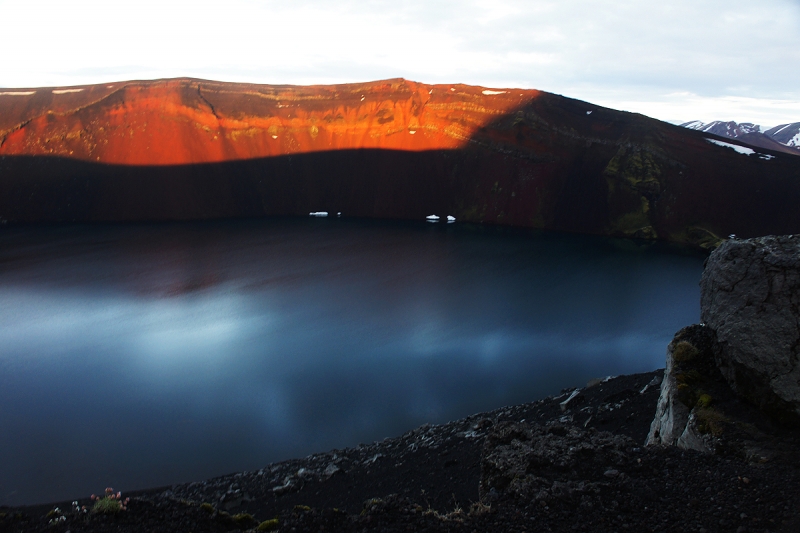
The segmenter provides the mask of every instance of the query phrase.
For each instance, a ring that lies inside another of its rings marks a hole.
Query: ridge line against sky
[[[77,85],[137,79],[191,77],[223,81],[302,85],[358,82],[400,77],[427,83],[462,83],[492,87],[535,88],[673,122],[725,120],[756,123],[766,127],[800,120],[800,0],[763,0],[758,3],[741,0],[673,0],[662,5],[636,0],[465,0],[349,1],[295,0],[291,2],[245,0],[209,1],[138,0],[100,1],[0,0],[0,28],[8,45],[0,58],[0,87],[11,88]]]

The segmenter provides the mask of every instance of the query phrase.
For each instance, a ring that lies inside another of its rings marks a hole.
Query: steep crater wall
[[[707,134],[537,90],[483,88],[458,84],[429,85],[400,79],[331,86],[274,86],[178,79],[128,82],[69,88],[26,89],[0,92],[0,222],[162,220],[306,214],[311,211],[342,211],[344,215],[417,219],[433,213],[456,216],[459,220],[648,239],[664,239],[713,249],[730,232],[744,237],[800,232],[800,158],[779,154],[745,154],[708,142]]]

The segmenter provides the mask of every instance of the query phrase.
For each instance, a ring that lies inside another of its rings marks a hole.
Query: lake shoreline
[[[277,517],[280,531],[407,531],[535,530],[540,531],[612,531],[631,528],[636,531],[797,531],[799,464],[780,460],[754,465],[736,457],[702,454],[673,447],[643,447],[656,407],[663,370],[593,381],[585,388],[563,390],[560,395],[474,415],[442,425],[424,425],[395,438],[268,465],[258,471],[242,472],[196,482],[132,492],[128,510],[110,516],[72,511],[71,502],[0,509],[2,531],[98,531],[226,531],[255,529],[260,523]],[[563,440],[576,439],[571,446],[599,442],[571,466],[550,465],[537,474],[553,486],[525,499],[506,491],[488,490],[485,484],[491,466],[486,457],[497,451],[492,446],[525,442],[524,435],[538,432]],[[92,507],[91,499],[78,498],[78,506]]]

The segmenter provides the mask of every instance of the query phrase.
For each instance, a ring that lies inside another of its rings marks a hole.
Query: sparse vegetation
[[[262,532],[272,531],[276,530],[279,526],[279,521],[277,517],[272,519],[266,520],[260,523],[257,528],[257,531]]]
[[[694,414],[697,421],[697,427],[700,432],[704,434],[710,434],[716,437],[720,436],[724,431],[724,424],[727,420],[726,417],[716,410],[709,407],[696,409]]]
[[[248,513],[240,513],[233,516],[233,520],[237,525],[245,527],[256,521],[255,520],[252,515]]]
[[[115,514],[121,511],[127,510],[127,505],[131,499],[129,497],[122,501],[121,492],[114,493],[113,488],[109,487],[105,489],[105,496],[99,497],[93,494],[90,498],[95,501],[92,512],[98,514]]]
[[[707,394],[701,394],[697,402],[697,407],[702,408],[706,408],[710,406],[712,402],[713,401],[711,396]]]
[[[490,504],[486,504],[480,501],[470,504],[469,514],[475,516],[481,516],[490,513],[492,509]]]
[[[691,361],[699,354],[699,350],[688,341],[681,341],[674,347],[672,357],[675,362],[680,363]]]

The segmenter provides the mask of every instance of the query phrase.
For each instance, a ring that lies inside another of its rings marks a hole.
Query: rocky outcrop
[[[685,449],[736,455],[755,461],[767,461],[779,455],[795,454],[781,435],[796,434],[800,411],[800,370],[797,365],[800,342],[800,237],[785,236],[729,241],[713,252],[707,261],[701,281],[701,316],[704,322],[681,329],[667,348],[666,368],[656,413],[645,444],[673,445]]]
[[[752,462],[772,461],[779,457],[785,460],[794,457],[798,433],[796,429],[782,425],[774,417],[765,416],[763,411],[734,392],[718,368],[716,362],[720,349],[714,330],[706,325],[697,324],[684,328],[677,333],[667,349],[667,364],[655,415],[645,444],[669,446],[711,454],[737,457]]]
[[[702,325],[692,325],[680,330],[667,347],[666,367],[655,416],[646,441],[646,445],[658,444],[667,445],[675,445],[681,448],[709,452],[713,450],[711,427],[708,423],[712,398],[707,391],[711,380],[718,375],[714,367],[713,346],[714,342],[713,333],[710,329]]]
[[[729,240],[712,253],[707,261],[701,281],[701,320],[715,332],[719,348],[716,352],[717,366],[731,387],[743,397],[766,412],[786,422],[797,422],[800,418],[800,236],[772,236],[746,240]]]

